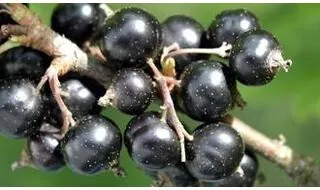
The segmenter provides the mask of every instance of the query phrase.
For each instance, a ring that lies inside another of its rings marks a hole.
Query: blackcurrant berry
[[[72,41],[81,46],[84,42],[88,40],[93,35],[97,28],[99,23],[100,15],[102,10],[99,8],[99,4],[89,3],[67,3],[63,4],[59,4],[54,10],[51,19],[51,28],[55,31],[59,33],[64,35]]]
[[[174,187],[193,187],[198,186],[198,180],[191,175],[188,171],[184,163],[180,162],[177,163],[177,164],[173,166],[169,166],[163,169],[159,170],[144,170],[146,174],[154,179],[154,186],[159,187],[167,186]]]
[[[268,83],[272,81],[280,67],[286,70],[292,64],[291,60],[284,60],[281,53],[278,40],[270,33],[266,31],[262,30],[252,30],[241,35],[236,41],[233,46],[230,57],[229,61],[230,67],[235,71],[238,80],[242,83],[246,85],[263,85]]]
[[[234,76],[231,70],[225,65],[219,62],[209,60],[211,61],[198,61],[193,63],[187,67],[184,71],[181,76],[181,84],[178,90],[178,97],[177,99],[180,106],[187,115],[196,120],[203,121],[212,121],[224,115],[232,108],[233,102],[233,95],[236,91],[236,81]]]
[[[220,47],[224,41],[232,44],[238,36],[248,31],[256,29],[260,29],[260,26],[257,17],[251,12],[247,10],[243,9],[235,9],[229,10],[224,11],[217,15],[209,27],[207,31],[207,39],[211,46],[212,47]]]
[[[154,16],[147,12],[141,9],[133,7],[128,8],[123,8],[118,11],[116,11],[114,15],[107,20],[102,33],[104,35],[100,41],[100,48],[105,57],[109,60],[114,60],[120,62],[121,66],[133,66],[140,62],[144,63],[147,58],[152,58],[156,56],[161,49],[163,36],[162,32],[161,25],[158,20]]]
[[[122,140],[121,133],[119,129],[115,123],[109,119],[101,116],[86,116],[79,120],[74,127],[70,129],[62,140],[61,145],[64,158],[67,165],[75,172],[81,174],[95,174],[103,170],[111,167],[111,164],[118,161],[122,144]]]
[[[175,132],[164,122],[163,123],[159,118],[157,122],[148,123],[136,131],[131,137],[128,141],[127,148],[130,156],[140,168],[148,170],[157,170],[162,169],[169,166],[175,165],[180,159],[180,146],[178,138]],[[129,135],[124,134],[128,137]]]
[[[105,92],[105,88],[92,79],[87,77],[79,76],[79,74],[71,72],[67,74],[59,79],[61,83],[61,96],[64,102],[73,115],[73,118],[76,120],[88,114],[96,114],[100,113],[102,108],[97,104],[98,98],[102,96]],[[53,97],[50,91],[50,98],[48,103],[50,108],[48,108],[47,118],[54,119],[49,122],[53,123],[54,121],[61,125],[62,125],[61,111],[56,103],[55,99]]]
[[[169,46],[173,44],[173,43],[177,43],[181,48],[200,48],[201,44],[201,40],[204,33],[204,29],[202,25],[194,19],[190,17],[182,15],[175,15],[168,18],[162,23],[164,38],[164,45]],[[185,54],[187,55],[182,55],[174,57],[176,64],[175,68],[177,73],[181,73],[185,66],[191,62],[197,60],[200,56],[196,54]]]
[[[238,132],[236,131],[227,124],[220,122],[216,123],[202,125],[197,128],[194,133],[194,141],[188,142],[186,147],[187,157],[186,165],[190,173],[196,178],[200,180],[205,181],[218,180],[230,176],[239,166],[241,160],[244,154],[244,144],[242,139]]]
[[[147,125],[152,125],[150,124],[159,122],[159,118],[160,114],[156,112],[144,112],[143,114],[139,115],[136,116],[131,119],[127,125],[124,134],[124,143],[127,147],[129,144],[131,139],[132,141],[134,133],[138,131],[142,128]]]
[[[37,92],[35,87],[33,83],[28,80],[24,79],[20,79],[12,80],[6,79],[0,81],[0,132],[4,135],[11,138],[20,138],[29,136],[33,133],[40,128],[43,111],[43,104],[41,96]]]
[[[222,187],[252,187],[254,184],[258,171],[259,166],[258,161],[256,157],[253,152],[246,150],[245,154],[240,163],[240,166],[243,172],[243,175],[238,172],[233,173],[232,175],[223,179],[212,182],[205,182],[201,185],[207,186]]]
[[[113,105],[121,111],[125,113],[133,115],[137,115],[143,113],[148,107],[151,103],[153,99],[154,89],[151,78],[141,69],[137,68],[126,68],[118,71],[114,77],[112,84],[110,89],[109,89],[112,94],[111,100],[110,100]]]
[[[61,83],[62,97],[65,103],[69,109],[73,114],[76,120],[77,119],[90,113],[98,113],[100,109],[97,105],[97,101],[98,99],[88,86],[85,86],[85,82],[81,82],[85,79],[77,78],[71,78],[62,82]]]
[[[174,186],[181,187],[190,187],[197,186],[198,180],[191,175],[188,171],[184,163],[182,163],[180,162],[173,166],[170,166],[160,171],[161,172],[163,172],[168,177],[170,181]]]
[[[40,79],[48,67],[51,61],[51,58],[45,54],[39,51],[29,48],[21,46],[19,47],[13,48],[5,52],[0,55],[0,78],[9,78],[22,77],[36,80]]]
[[[62,154],[60,150],[60,141],[61,139],[60,130],[51,125],[47,123],[43,123],[39,131],[33,135],[28,138],[27,143],[27,151],[34,166],[39,169],[47,171],[53,171],[58,170],[64,166],[64,162]]]

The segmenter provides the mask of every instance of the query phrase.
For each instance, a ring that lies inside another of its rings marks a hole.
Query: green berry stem
[[[106,18],[107,18],[111,17],[114,13],[114,12],[107,4],[103,3],[102,2],[99,6],[105,13],[106,14]]]
[[[8,40],[8,41],[1,45],[0,50],[0,54],[1,54],[6,51],[15,47],[21,46],[19,45],[21,44],[11,41],[12,40]]]
[[[276,140],[272,140],[265,135],[257,131],[239,119],[231,115],[227,115],[223,120],[228,123],[235,129],[239,132],[247,145],[256,152],[260,154],[269,160],[275,163],[287,172],[287,173],[294,181],[297,186],[320,186],[320,168],[316,164],[313,158],[301,155],[295,152],[292,148],[287,145],[285,145],[285,141],[281,138]]]

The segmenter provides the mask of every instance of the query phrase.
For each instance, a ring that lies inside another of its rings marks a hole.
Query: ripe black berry
[[[219,122],[217,123],[205,124],[197,128],[194,133],[194,140],[187,143],[186,149],[187,153],[187,160],[186,165],[190,173],[196,178],[203,181],[208,181],[221,179],[231,175],[237,169],[244,154],[244,144],[242,139],[238,132],[225,123]]]
[[[99,23],[99,15],[101,11],[98,4],[82,3],[67,3],[63,4],[59,4],[55,9],[52,15],[51,22],[51,28],[55,31],[59,33],[64,35],[72,41],[79,45],[81,45],[93,35]]]
[[[254,184],[258,170],[259,166],[258,161],[256,157],[253,152],[249,151],[246,150],[245,154],[242,159],[240,163],[240,166],[243,171],[243,172],[242,176],[240,173],[236,172],[234,173],[230,176],[223,179],[212,182],[204,182],[203,184],[204,186],[225,187],[252,187]]]
[[[233,105],[233,98],[236,88],[236,81],[231,71],[228,67],[221,63],[216,61],[197,61],[188,66],[184,71],[181,76],[181,85],[178,91],[178,101],[180,106],[187,115],[196,120],[203,121],[211,121],[226,114]]]
[[[152,58],[156,56],[161,49],[162,45],[162,31],[161,26],[159,22],[154,16],[147,12],[143,10],[138,8],[131,7],[129,8],[124,8],[118,11],[116,11],[114,15],[107,20],[102,33],[103,37],[100,42],[100,48],[102,52],[107,58],[109,60],[118,61],[121,65],[129,66],[140,62],[144,63],[147,58]]]
[[[0,78],[6,78],[11,77],[9,78],[21,77],[38,80],[44,73],[48,67],[51,61],[51,58],[45,54],[39,51],[29,48],[21,46],[22,47],[17,47],[9,50],[5,52],[0,55]]]
[[[176,42],[182,48],[199,48],[201,44],[201,40],[204,33],[204,29],[202,25],[198,22],[192,18],[187,16],[181,15],[175,15],[168,18],[162,23],[164,38],[164,45],[169,46]],[[175,68],[177,73],[181,73],[185,66],[198,59],[200,56],[196,54],[186,54],[184,55],[176,56],[174,57],[176,64]]]
[[[153,185],[157,187],[169,186],[178,187],[193,187],[198,186],[198,180],[192,176],[191,175],[188,171],[184,163],[180,162],[179,162],[175,165],[166,167],[166,168],[159,170],[143,170],[146,174],[154,179],[154,183]]]
[[[17,80],[1,80],[0,83],[0,130],[2,134],[8,137],[13,138],[20,138],[29,136],[33,133],[40,128],[43,111],[43,104],[42,100],[40,96],[37,92],[34,85],[28,80],[24,79]]]
[[[292,62],[289,60],[283,60],[278,40],[270,33],[266,31],[262,30],[254,30],[243,34],[236,41],[233,46],[230,57],[229,61],[230,67],[235,71],[238,80],[242,83],[246,85],[263,85],[268,83],[272,81],[280,67],[287,71]]]
[[[113,93],[111,100],[112,104],[121,111],[125,113],[133,115],[137,115],[143,113],[148,107],[151,103],[153,98],[154,91],[153,87],[152,80],[143,70],[136,68],[127,68],[121,70],[117,72],[113,80],[111,89],[109,90]]]
[[[136,130],[128,141],[127,148],[130,155],[137,165],[143,169],[150,170],[158,170],[176,164],[180,159],[180,146],[178,138],[175,132],[164,122],[163,123],[159,118],[158,121],[150,123],[146,122],[146,125]],[[125,134],[126,137],[130,135]]]
[[[75,126],[69,130],[63,139],[61,143],[61,147],[66,164],[75,172],[81,174],[94,174],[110,167],[112,162],[116,162],[118,160],[122,144],[122,139],[121,134],[119,129],[114,122],[109,119],[105,118],[101,116],[87,116],[79,120]]]
[[[85,79],[77,78],[72,78],[61,82],[61,89],[64,94],[62,94],[63,99],[65,103],[69,109],[73,114],[76,120],[77,119],[90,113],[98,113],[100,109],[97,106],[97,102],[98,98],[95,95],[90,89],[89,87],[85,86],[85,84],[81,81]]]
[[[39,131],[35,134],[29,137],[27,141],[27,151],[29,155],[33,165],[37,168],[42,170],[51,171],[58,170],[64,166],[64,162],[63,157],[60,151],[60,138],[61,140],[60,130],[51,125],[47,123],[43,123]]]
[[[133,136],[135,132],[139,131],[139,130],[147,125],[151,125],[154,123],[160,122],[159,121],[159,113],[155,112],[144,112],[143,114],[139,115],[136,116],[131,119],[127,125],[124,134],[124,143],[127,147],[129,144],[131,139],[132,140],[133,140]]]
[[[248,31],[255,29],[260,29],[260,26],[258,20],[254,14],[247,10],[243,9],[235,9],[233,10],[228,10],[224,11],[217,15],[209,27],[207,31],[207,39],[211,46],[212,47],[220,47],[224,41],[225,42],[233,44],[237,37],[242,34]]]
[[[174,186],[181,187],[192,187],[197,185],[198,180],[191,175],[188,171],[184,163],[182,163],[180,162],[173,166],[170,166],[160,171],[161,172],[163,172],[168,177],[170,181]]]

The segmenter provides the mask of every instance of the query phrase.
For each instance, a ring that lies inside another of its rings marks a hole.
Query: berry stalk
[[[174,50],[170,52],[163,58],[164,60],[169,57],[173,57],[178,55],[189,54],[195,54],[193,53],[200,54],[212,54],[217,55],[221,57],[228,57],[230,53],[231,47],[232,49],[231,44],[227,44],[226,42],[223,42],[221,46],[218,48],[182,48],[178,47]]]
[[[181,161],[184,162],[186,161],[185,148],[185,137],[189,140],[193,140],[193,136],[188,133],[184,128],[177,115],[172,98],[170,93],[170,89],[169,89],[167,84],[166,77],[162,75],[162,74],[155,65],[152,59],[148,59],[147,63],[152,70],[153,71],[155,80],[157,81],[161,90],[163,97],[163,101],[164,103],[163,108],[165,109],[164,113],[164,117],[170,121],[173,125],[176,131],[180,141],[181,151]]]

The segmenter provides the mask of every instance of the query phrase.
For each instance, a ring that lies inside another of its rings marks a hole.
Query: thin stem
[[[186,48],[184,49],[178,48],[175,50],[167,53],[167,55],[162,59],[164,60],[169,57],[173,57],[178,55],[189,54],[211,54],[218,55],[221,57],[227,57],[230,55],[230,51],[232,47],[231,44],[228,44],[224,42],[225,43],[222,43],[221,47],[217,48],[208,48],[210,49],[202,48]]]
[[[2,53],[7,51],[13,48],[20,46],[20,43],[12,42],[14,41],[7,40],[5,43],[0,46],[0,54],[2,54]]]
[[[265,135],[259,132],[248,125],[239,119],[230,115],[224,117],[224,121],[228,123],[236,130],[240,133],[245,142],[247,146],[263,156],[267,159],[275,163],[285,170],[289,176],[293,179],[297,186],[320,186],[320,170],[313,159],[309,157],[303,156],[293,151],[292,148],[285,144],[284,137],[280,135],[280,139],[273,140],[269,138]]]
[[[248,146],[268,159],[279,164],[282,167],[286,167],[291,164],[290,163],[292,159],[292,149],[287,146],[277,142],[276,140],[272,140],[263,134],[255,130],[245,123],[239,119],[230,115],[227,115],[224,119],[226,122],[230,124],[233,128],[239,132]]]
[[[106,18],[107,18],[113,15],[114,13],[114,12],[107,4],[103,3],[102,2],[99,6],[105,13],[106,14]]]
[[[162,93],[164,105],[163,105],[166,110],[167,118],[173,125],[176,131],[180,141],[181,153],[181,161],[184,162],[186,161],[185,144],[184,142],[186,137],[189,141],[193,140],[193,136],[188,133],[184,128],[182,124],[178,118],[170,92],[169,88],[168,87],[166,79],[158,69],[155,65],[152,59],[148,59],[147,63],[152,70],[154,74],[154,77],[158,83]]]

